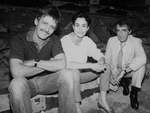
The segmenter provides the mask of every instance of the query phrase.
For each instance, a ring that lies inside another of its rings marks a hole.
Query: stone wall
[[[0,6],[0,24],[1,24],[9,31],[7,37],[11,37],[15,35],[16,34],[24,32],[28,30],[34,24],[34,20],[36,13],[38,10],[38,8],[26,8],[22,7],[6,6]],[[98,37],[100,40],[106,43],[108,39],[111,35],[110,32],[113,28],[114,23],[120,18],[127,18],[131,20],[134,25],[138,26],[138,24],[140,24],[139,20],[135,18],[131,17],[120,16],[114,15],[101,14],[93,13],[88,13],[92,20],[92,23],[91,27],[94,32]],[[61,30],[71,22],[72,15],[76,12],[70,11],[63,11],[61,10],[62,17],[62,21],[60,24],[60,30]]]

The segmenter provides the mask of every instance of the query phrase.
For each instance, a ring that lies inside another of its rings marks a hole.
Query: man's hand
[[[126,72],[122,71],[116,76],[112,75],[111,78],[111,83],[115,85],[115,84],[119,84],[122,77],[123,77],[125,73]]]
[[[117,81],[120,81],[122,77],[123,77],[125,73],[124,70],[120,72],[117,77]]]
[[[149,63],[147,64],[146,65],[145,77],[148,79],[150,78],[150,64]]]
[[[150,69],[146,69],[145,74],[145,76],[148,80],[150,77]]]
[[[30,66],[33,67],[35,65],[35,61],[33,60],[27,60],[29,61],[24,61],[24,63],[22,63],[26,66]]]
[[[112,83],[110,84],[117,85],[119,84],[119,80],[117,76],[112,75],[111,78],[110,82]]]

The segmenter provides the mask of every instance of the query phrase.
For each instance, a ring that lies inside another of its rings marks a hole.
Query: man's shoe
[[[123,88],[123,95],[126,96],[129,94],[129,86],[124,85]]]
[[[137,96],[138,91],[138,87],[136,90],[136,87],[132,86],[132,90],[130,94],[130,99],[131,107],[135,110],[137,110],[139,108],[139,104]]]
[[[128,78],[122,78],[120,82],[120,84],[123,88],[123,95],[126,96],[128,95],[130,91],[129,92],[129,88],[130,82]]]

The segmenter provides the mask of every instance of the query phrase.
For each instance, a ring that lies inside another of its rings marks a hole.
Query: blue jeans
[[[38,94],[50,94],[55,92],[58,91],[58,97],[59,105],[58,112],[61,113],[78,113],[76,112],[75,101],[73,91],[73,79],[72,72],[69,70],[64,70],[54,73],[44,76],[38,77],[38,76],[31,79],[27,79],[23,77],[14,78],[11,82],[9,87],[10,95],[10,101],[12,109],[14,113],[32,113],[32,108],[30,99],[34,96]]]
[[[74,90],[75,102],[81,102],[81,96],[80,91],[81,93],[80,89],[81,91],[81,84],[87,83],[92,81],[98,78],[99,76],[100,78],[99,85],[100,91],[107,91],[109,90],[110,78],[111,73],[110,69],[110,65],[109,64],[105,64],[106,70],[104,73],[97,73],[91,69],[85,69],[81,71],[77,69],[73,69],[71,70],[73,74],[74,80]]]

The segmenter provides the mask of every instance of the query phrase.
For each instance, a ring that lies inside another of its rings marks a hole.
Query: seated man
[[[54,93],[54,92],[58,91],[58,96],[59,106],[58,113],[77,113],[74,99],[73,88],[73,77],[71,71],[65,69],[66,65],[66,58],[62,48],[61,43],[59,37],[53,34],[57,27],[57,26],[61,19],[60,11],[55,7],[49,6],[45,6],[39,10],[34,21],[35,27],[26,33],[19,35],[15,36],[12,41],[10,59],[10,68],[13,79],[10,84],[9,88],[10,94],[10,101],[13,113],[32,113],[32,108],[30,99],[34,96],[41,94],[45,95]]]
[[[67,68],[71,70],[72,70],[73,75],[74,79],[74,86],[75,100],[78,113],[80,113],[82,112],[80,108],[81,97],[80,92],[80,83],[86,83],[96,79],[96,78],[100,77],[100,98],[98,103],[98,107],[104,110],[108,113],[114,113],[114,112],[108,105],[106,99],[107,91],[109,90],[110,74],[110,67],[109,65],[105,63],[105,59],[103,54],[101,53],[100,49],[98,49],[95,43],[87,36],[85,36],[85,35],[89,29],[89,28],[91,21],[90,17],[84,13],[80,12],[78,12],[74,14],[72,18],[72,22],[73,32],[62,37],[61,40],[62,45],[67,59]],[[94,63],[87,62],[88,57],[92,57],[98,62]],[[106,66],[106,71],[105,69]]]
[[[131,35],[131,30],[132,32],[131,26],[127,19],[122,19],[118,21],[115,26],[116,30],[117,36],[111,37],[108,41],[106,48],[106,52],[105,55],[107,63],[109,63],[111,66],[112,75],[111,78],[111,82],[113,85],[118,84],[120,83],[123,87],[123,95],[128,95],[129,93],[129,82],[127,78],[132,77],[132,85],[130,95],[130,99],[132,108],[136,110],[139,106],[139,104],[137,96],[138,92],[141,87],[141,84],[144,77],[146,60],[146,55],[144,50],[142,46],[142,41],[138,38],[136,38]]]

